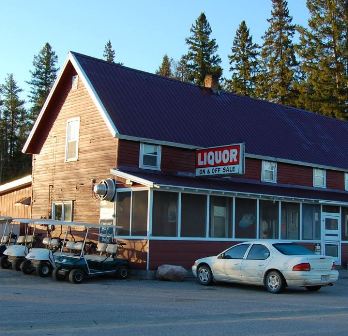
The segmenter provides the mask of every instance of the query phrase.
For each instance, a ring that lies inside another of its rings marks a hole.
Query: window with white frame
[[[72,118],[67,121],[66,136],[65,160],[66,161],[76,161],[78,158],[78,150],[79,134],[80,118],[78,117],[76,118]]]
[[[314,187],[325,188],[326,186],[326,171],[323,169],[318,169],[314,168],[313,171],[313,185]]]
[[[277,164],[276,162],[266,161],[262,161],[262,168],[261,179],[262,181],[267,182],[276,183],[277,181]]]
[[[73,201],[56,201],[52,202],[52,219],[56,220],[67,221],[72,221],[73,207]]]
[[[348,191],[348,173],[345,173],[345,190]]]
[[[140,150],[139,167],[147,169],[160,170],[161,162],[161,147],[160,145],[156,145],[141,143],[140,146]]]

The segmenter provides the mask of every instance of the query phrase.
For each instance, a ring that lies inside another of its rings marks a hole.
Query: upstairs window
[[[267,182],[276,183],[277,181],[277,164],[276,162],[266,161],[262,161],[262,168],[261,179],[263,182]]]
[[[325,188],[326,186],[326,171],[322,169],[318,169],[314,168],[313,171],[313,185],[314,187]]]
[[[162,146],[149,144],[141,143],[140,146],[140,152],[139,167],[142,168],[147,169],[160,170],[161,160],[161,147]]]
[[[66,136],[65,162],[66,161],[76,161],[78,158],[78,148],[79,134],[80,118],[72,118],[67,121]]]

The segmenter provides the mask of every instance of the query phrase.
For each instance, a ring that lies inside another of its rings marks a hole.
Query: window
[[[342,240],[348,240],[348,208],[342,207]]]
[[[225,238],[232,236],[230,211],[232,207],[232,198],[225,197],[211,196],[210,199],[210,237],[214,237]]]
[[[207,198],[205,195],[187,194],[183,193],[181,197],[181,203],[182,201],[181,210],[181,237],[206,237],[206,216]]]
[[[267,182],[276,183],[277,181],[277,163],[275,162],[266,161],[262,161],[262,170],[261,179],[262,181]]]
[[[270,251],[264,246],[260,244],[254,244],[251,248],[248,254],[246,259],[249,260],[266,260],[270,255]]]
[[[272,245],[280,252],[285,255],[311,255],[315,254],[314,251],[312,251],[305,247],[297,244],[289,243],[276,243]]]
[[[326,171],[322,169],[318,169],[314,168],[313,171],[313,185],[314,187],[325,188],[326,186]]]
[[[348,191],[348,173],[346,173],[344,174],[345,178],[345,190]]]
[[[152,216],[153,220],[152,227],[152,234],[155,236],[160,236],[177,237],[177,221],[178,197],[178,193],[171,192],[167,192],[153,191],[153,212]]]
[[[260,208],[260,239],[278,239],[278,225],[279,209],[279,205],[278,201],[266,201],[260,200],[259,204]]]
[[[223,258],[226,259],[243,259],[244,255],[248,248],[249,248],[250,244],[240,244],[242,245],[238,245],[231,248],[225,252]]]
[[[256,215],[257,207],[257,201],[254,199],[250,199],[236,198],[235,201],[235,221],[236,225],[235,230],[235,238],[256,238],[257,224],[256,225],[257,219],[257,213]]]
[[[67,221],[72,221],[73,206],[73,202],[71,201],[60,201],[58,202],[52,202],[52,219],[56,220]]]
[[[303,204],[302,209],[302,238],[305,240],[316,240],[321,239],[321,219],[320,215],[321,213],[320,206],[318,205],[307,204]]]
[[[78,150],[79,132],[80,118],[72,118],[67,121],[66,136],[65,162],[66,161],[76,161],[78,158]]]
[[[131,197],[131,193],[132,192],[129,191],[125,192],[117,192],[116,197],[116,226],[118,226],[117,231],[117,235],[129,235],[130,233],[130,211]]]
[[[284,239],[298,240],[299,238],[299,231],[300,209],[300,205],[295,203],[283,202],[281,204],[281,238]]]
[[[139,167],[147,169],[160,170],[161,162],[161,146],[141,143],[140,146],[140,152]]]
[[[72,89],[75,90],[78,88],[78,75],[74,75],[73,77],[72,75]]]
[[[134,191],[132,194],[132,217],[131,234],[135,236],[147,236],[147,220],[148,198],[148,191]]]

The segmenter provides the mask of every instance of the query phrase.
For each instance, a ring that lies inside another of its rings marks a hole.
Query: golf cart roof
[[[0,223],[5,223],[11,221],[12,221],[13,218],[11,217],[4,216],[0,216]]]
[[[26,224],[50,225],[61,226],[81,227],[82,226],[86,228],[98,228],[104,225],[93,223],[80,222],[70,221],[64,221],[49,219],[40,219],[20,218],[12,218],[13,223],[14,222],[18,222]]]

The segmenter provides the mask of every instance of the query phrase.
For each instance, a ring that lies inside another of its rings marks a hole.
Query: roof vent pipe
[[[93,190],[96,195],[99,199],[109,201],[113,201],[114,195],[115,195],[116,187],[115,183],[113,179],[108,178],[99,182],[99,184],[94,185]]]

